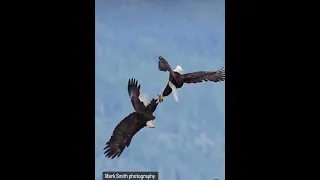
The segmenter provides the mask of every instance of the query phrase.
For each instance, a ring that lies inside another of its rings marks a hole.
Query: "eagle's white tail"
[[[174,84],[170,81],[169,80],[169,85],[172,90],[172,94],[175,101],[177,104],[179,102],[178,93],[178,91]]]
[[[147,127],[151,128],[155,128],[154,123],[153,125],[153,120],[149,120],[151,121],[147,121],[146,126],[147,124]]]
[[[140,93],[139,98],[140,102],[141,100],[145,106],[147,106],[149,102],[148,95],[144,93]]]

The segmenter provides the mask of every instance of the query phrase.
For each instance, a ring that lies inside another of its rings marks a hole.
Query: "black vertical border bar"
[[[237,96],[236,91],[237,87],[237,83],[235,79],[236,71],[239,63],[239,56],[237,48],[241,48],[241,46],[237,47],[236,43],[239,39],[237,31],[239,31],[239,18],[237,18],[237,9],[239,10],[236,4],[235,0],[225,0],[225,67],[226,71],[225,92],[226,90],[225,97],[225,149],[225,180],[233,180],[240,179],[239,174],[242,170],[238,169],[242,167],[240,158],[241,154],[239,151],[241,141],[240,132],[240,128],[239,121],[236,120],[237,107]]]
[[[77,158],[75,162],[77,169],[73,170],[79,173],[72,178],[75,179],[95,179],[95,162],[94,158],[95,140],[95,89],[95,1],[85,0],[74,2],[77,3],[81,3],[82,7],[77,10],[80,16],[76,16],[75,27],[74,31],[76,34],[74,37],[74,43],[79,45],[79,48],[74,50],[77,55],[74,60],[74,64],[79,64],[79,70],[76,65],[73,69],[77,72],[76,83],[76,92],[79,92],[75,98],[75,105],[78,104],[80,106],[73,110],[76,115],[77,119],[75,123],[78,123],[79,127],[76,131],[77,135],[74,140],[76,142],[75,147],[76,156],[73,157]]]
[[[68,104],[64,104],[66,114],[64,118],[63,116],[64,122],[60,125],[64,126],[66,137],[64,141],[67,147],[64,153],[66,161],[66,163],[62,162],[65,172],[60,179],[82,179],[86,180],[95,179],[95,162],[94,158],[95,140],[95,110],[94,112],[95,106],[95,1],[87,0],[83,0],[70,3],[70,11],[65,20],[63,20],[65,28],[65,40],[63,46],[66,52],[65,63],[60,64],[69,68],[63,68],[66,72],[66,77],[62,80],[66,86],[65,97]]]
[[[9,73],[6,79],[13,78],[13,74],[18,77],[13,81],[15,85],[15,97],[19,97],[11,102],[16,102],[17,110],[13,113],[14,119],[13,123],[12,130],[17,138],[12,140],[13,136],[7,134],[5,138],[13,145],[7,146],[15,160],[10,159],[14,172],[9,174],[17,178],[44,179],[66,179],[89,180],[95,178],[94,150],[95,146],[94,141],[95,134],[94,130],[95,116],[94,112],[95,104],[95,29],[95,0],[80,0],[78,1],[58,1],[24,2],[14,3],[15,9],[18,13],[17,17],[9,27],[12,35],[6,34],[10,41],[16,43],[12,53],[13,66],[2,66],[3,70],[11,69],[13,73]],[[7,97],[14,97],[6,94]],[[7,16],[7,19],[13,17]]]
[[[226,129],[225,133],[226,139],[225,152],[226,165],[225,172],[226,180],[251,179],[250,176],[254,175],[255,168],[260,166],[257,164],[253,164],[251,159],[253,158],[258,159],[259,157],[252,153],[252,147],[259,141],[250,141],[259,138],[257,133],[252,133],[255,125],[259,121],[258,117],[254,118],[255,111],[260,105],[252,102],[252,98],[256,97],[252,93],[255,79],[258,79],[258,75],[255,75],[253,67],[259,60],[257,58],[261,56],[255,56],[255,51],[260,44],[254,43],[255,33],[251,30],[255,23],[253,19],[252,9],[250,9],[250,1],[232,0],[225,0],[225,23],[226,37],[225,41],[226,45],[225,49],[226,67],[226,79],[225,83],[226,93],[226,104],[225,113]]]

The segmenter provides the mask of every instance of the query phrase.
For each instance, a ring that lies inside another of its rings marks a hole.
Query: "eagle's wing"
[[[165,71],[163,72],[169,71],[170,75],[176,80],[177,83],[177,80],[175,74],[172,69],[170,65],[169,64],[166,59],[165,59],[161,56],[157,57],[159,58],[158,65],[158,69],[161,71]]]
[[[183,74],[181,77],[184,83],[197,83],[205,81],[210,81],[215,82],[224,81],[225,79],[225,71],[223,68],[217,71],[201,71],[190,73]]]
[[[117,156],[119,157],[122,153],[124,151],[125,147],[129,147],[129,146],[134,135],[141,129],[145,126],[145,122],[141,122],[139,119],[139,115],[135,112],[133,113],[132,113],[126,117],[116,126],[110,139],[106,144],[106,148],[105,146],[104,151],[105,156],[112,159]]]
[[[146,111],[152,113],[156,110],[158,103],[156,99],[152,99],[148,105],[147,104]]]
[[[128,84],[128,92],[131,100],[132,106],[133,104],[134,109],[136,112],[141,114],[145,113],[145,105],[141,102],[139,98],[140,92],[140,83],[138,86],[138,81],[136,79],[132,78],[130,78]]]

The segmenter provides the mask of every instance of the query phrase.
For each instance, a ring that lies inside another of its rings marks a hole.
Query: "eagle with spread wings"
[[[156,110],[158,103],[156,99],[152,99],[148,104],[144,104],[144,103],[140,96],[140,85],[136,79],[130,78],[128,84],[128,91],[131,102],[135,111],[130,114],[121,121],[115,128],[110,139],[106,144],[104,151],[105,156],[112,159],[120,156],[126,147],[129,147],[133,137],[136,133],[146,126],[150,128],[154,128],[153,119],[154,121],[155,117],[152,113]]]
[[[170,95],[172,91],[174,100],[177,102],[179,101],[178,97],[178,93],[177,89],[182,87],[185,83],[189,84],[194,83],[198,83],[208,81],[213,82],[217,82],[224,81],[225,79],[225,72],[224,68],[219,69],[221,70],[213,71],[199,71],[190,73],[182,74],[183,70],[181,66],[177,66],[176,69],[172,70],[171,66],[169,65],[168,61],[161,56],[158,57],[159,60],[158,63],[158,69],[165,72],[168,71],[169,73],[169,80],[164,90],[161,95],[158,95],[158,98],[159,102],[163,102],[163,97],[166,96]]]

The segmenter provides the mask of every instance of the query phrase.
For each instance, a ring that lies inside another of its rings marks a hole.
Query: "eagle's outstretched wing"
[[[106,144],[106,148],[105,146],[104,151],[105,156],[112,159],[117,156],[118,157],[121,155],[125,148],[125,147],[129,147],[129,146],[134,135],[141,129],[145,126],[145,122],[139,120],[139,115],[135,112],[133,112],[122,120],[116,127],[114,130],[112,135],[110,139]]]
[[[152,113],[156,110],[158,103],[156,99],[152,99],[148,105],[147,104],[146,111]]]
[[[130,78],[128,84],[128,91],[132,105],[133,105],[135,111],[140,114],[145,116],[147,118],[151,120],[156,118],[152,115],[153,114],[146,111],[146,107],[142,101],[141,102],[139,98],[140,94],[140,83],[138,86],[138,81],[136,79],[132,78]]]
[[[132,106],[133,104],[134,109],[136,112],[141,114],[145,113],[145,105],[141,102],[139,98],[140,92],[140,83],[138,86],[138,81],[136,79],[132,78],[130,78],[128,84],[128,92],[131,100]]]
[[[201,71],[190,73],[183,74],[181,77],[184,83],[197,83],[205,81],[210,81],[215,82],[224,81],[225,79],[225,71],[223,68],[217,71]]]
[[[158,59],[159,59],[158,64],[158,69],[161,71],[165,71],[163,72],[169,71],[170,75],[177,81],[175,74],[172,69],[170,65],[169,64],[166,59],[165,59],[161,56],[159,56]]]
[[[157,57],[159,58],[158,65],[158,69],[161,71],[165,71],[163,72],[170,71],[168,72],[172,71],[172,69],[170,65],[169,64],[166,59],[165,59],[161,56]]]

